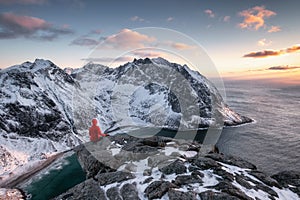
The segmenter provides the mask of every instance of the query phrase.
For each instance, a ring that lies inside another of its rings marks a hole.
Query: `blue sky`
[[[145,39],[154,37],[154,40],[149,42],[157,41],[159,36],[152,36],[145,32],[141,33],[134,29],[145,27],[157,27],[175,30],[195,40],[206,52],[215,64],[219,72],[225,76],[232,76],[251,77],[257,73],[263,76],[282,76],[289,71],[288,78],[293,74],[300,74],[298,68],[300,64],[299,53],[300,39],[299,13],[300,1],[294,0],[283,1],[279,0],[266,1],[250,0],[228,0],[224,1],[214,0],[207,1],[201,0],[169,0],[139,1],[135,0],[127,1],[118,1],[48,0],[0,0],[0,67],[3,68],[26,61],[32,61],[36,58],[50,59],[56,64],[62,67],[81,67],[91,55],[99,42],[103,41],[127,30],[126,34],[130,37]],[[176,36],[170,35],[168,41],[160,41],[161,43],[168,44],[176,50],[193,52],[193,48],[185,48],[182,43],[178,42]],[[105,58],[109,57],[111,51],[107,48]],[[264,70],[278,66],[282,68],[272,68],[282,70]],[[117,42],[122,42],[120,38]]]

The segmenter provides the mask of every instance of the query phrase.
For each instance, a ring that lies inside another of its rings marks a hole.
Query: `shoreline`
[[[11,188],[11,189],[15,188],[20,184],[32,177],[32,176],[36,174],[47,167],[55,161],[62,156],[67,152],[71,151],[72,150],[68,150],[56,154],[48,158],[47,159],[47,160],[38,165],[34,167],[28,171],[22,174],[15,177],[13,177],[8,180],[4,181],[1,183],[0,184],[0,188]]]

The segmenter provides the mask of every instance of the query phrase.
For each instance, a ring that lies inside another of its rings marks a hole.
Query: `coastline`
[[[0,188],[12,188],[12,189],[16,187],[20,184],[27,180],[42,170],[47,167],[55,161],[62,156],[67,152],[71,151],[72,150],[68,150],[56,154],[50,157],[45,161],[40,164],[36,165],[26,172],[22,174],[10,177],[9,180],[4,180],[4,181],[0,183]]]

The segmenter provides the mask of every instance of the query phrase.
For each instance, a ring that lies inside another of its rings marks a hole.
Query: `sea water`
[[[300,85],[277,85],[264,82],[250,81],[225,81],[226,100],[227,104],[234,110],[239,113],[254,119],[256,122],[252,124],[248,124],[238,127],[224,128],[218,143],[219,151],[243,158],[253,163],[262,171],[270,175],[285,170],[300,170]]]
[[[21,187],[29,196],[31,200],[47,200],[59,195],[69,189],[81,182],[85,180],[85,174],[82,169],[79,163],[75,154],[69,154],[56,161],[49,167],[45,169],[45,171],[40,173],[36,176],[31,179],[30,182]]]

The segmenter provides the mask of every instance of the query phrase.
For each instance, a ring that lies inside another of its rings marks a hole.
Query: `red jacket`
[[[101,136],[105,136],[107,135],[102,133],[100,128],[97,124],[97,119],[93,119],[92,122],[93,125],[89,128],[89,131],[90,141],[95,142],[99,141]]]

